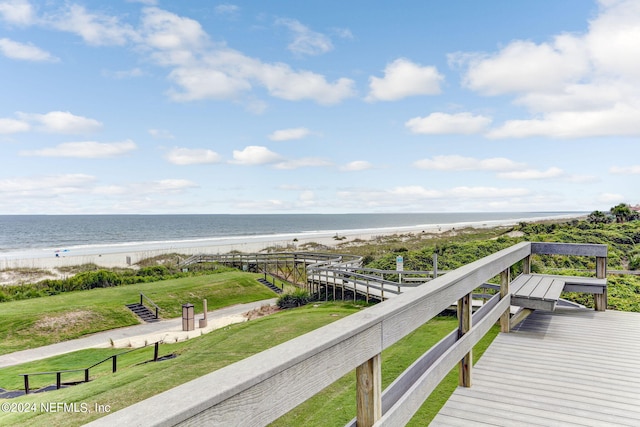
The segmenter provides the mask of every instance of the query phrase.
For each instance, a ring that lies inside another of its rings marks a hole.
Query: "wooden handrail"
[[[157,305],[148,297],[141,292],[140,295],[140,305],[144,305],[144,303],[143,299],[146,299],[149,303],[151,305],[155,307],[155,318],[158,319],[159,317],[159,313],[160,307]]]
[[[430,281],[428,286],[422,286],[291,340],[140,402],[90,423],[95,426],[128,425],[137,422],[141,413],[145,413],[145,426],[167,426],[185,423],[192,425],[267,425],[356,368],[372,387],[358,387],[357,398],[374,406],[363,410],[361,415],[376,425],[403,426],[451,368],[468,357],[473,346],[509,309],[511,295],[508,289],[509,278],[506,272],[515,264],[531,255],[531,242],[522,242],[440,276]],[[375,391],[379,373],[379,356],[381,352],[433,318],[457,300],[465,298],[479,286],[496,276],[501,276],[501,294],[494,296],[481,318],[468,316],[454,336],[445,338],[446,343],[436,345],[438,355],[428,352],[421,364],[427,367],[418,378],[400,388],[405,391],[395,393],[394,402],[388,401]]]
[[[146,347],[152,344],[146,344],[142,347],[136,348],[112,355],[86,368],[54,371],[19,374],[24,377],[24,384],[25,394],[29,394],[30,389],[29,382],[29,377],[36,375],[56,375],[56,389],[61,389],[61,373],[80,372],[84,371],[85,375],[84,382],[89,382],[89,371],[95,367],[100,365],[108,360],[112,360],[112,373],[117,372],[117,357]],[[158,359],[159,344],[163,342],[162,340],[152,343],[154,346],[154,362]]]

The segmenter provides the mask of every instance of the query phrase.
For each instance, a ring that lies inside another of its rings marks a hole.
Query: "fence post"
[[[607,287],[605,287],[602,294],[594,294],[595,310],[600,311],[606,311],[608,301],[607,294]],[[607,257],[596,257],[596,277],[601,279],[605,279],[607,274],[606,270],[607,266]]]
[[[433,277],[434,279],[437,278],[438,274],[438,257],[437,253],[434,253],[433,256]]]
[[[357,419],[356,423],[357,427],[370,427],[382,416],[381,387],[381,354],[379,353],[356,368],[357,394]]]
[[[459,337],[470,331],[472,324],[472,294],[470,293],[463,296],[458,302],[458,309]],[[459,361],[459,385],[465,387],[471,387],[472,354],[472,349]]]
[[[88,368],[86,369],[85,370],[85,382],[89,382],[89,368]]]
[[[61,387],[61,372],[57,372],[56,375],[56,389],[60,389]]]
[[[29,394],[30,389],[29,386],[29,376],[25,374],[24,377],[24,382],[25,394]]]
[[[117,370],[117,355],[113,355],[115,356],[112,356],[112,373],[115,373]]]
[[[531,255],[529,255],[524,258],[523,259],[523,269],[522,273],[525,274],[531,274]]]
[[[500,298],[501,300],[509,295],[510,291],[509,287],[510,285],[510,269],[508,268],[500,273]],[[510,332],[510,309],[508,306],[507,308],[500,318],[500,322],[501,332],[508,333]]]
[[[154,352],[154,362],[158,360],[159,352],[159,342],[157,342],[155,343]]]

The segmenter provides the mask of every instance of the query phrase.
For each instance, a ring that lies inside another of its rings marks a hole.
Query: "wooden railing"
[[[275,420],[354,369],[357,377],[356,393],[358,426],[398,426],[406,424],[441,380],[455,365],[459,365],[459,384],[467,387],[472,385],[471,349],[499,319],[503,332],[509,332],[510,267],[545,249],[558,253],[580,254],[599,257],[606,256],[606,246],[559,244],[544,247],[527,242],[522,242],[450,272],[414,289],[328,325],[138,403],[93,422],[93,426],[133,425],[141,420],[140,414],[144,414],[144,424],[152,426],[191,425],[242,426],[263,426]],[[428,351],[382,393],[381,387],[381,352],[436,316],[457,300],[460,327]],[[494,277],[500,277],[500,293],[492,298],[483,310],[471,316],[471,297],[473,290]]]
[[[154,307],[155,309],[155,318],[158,319],[159,319],[159,313],[160,307],[154,303],[151,299],[142,293],[140,293],[140,305],[144,305],[144,300],[146,299],[150,305]]]
[[[25,394],[29,394],[31,390],[29,379],[30,376],[50,375],[56,375],[56,389],[60,389],[63,384],[62,379],[62,374],[67,374],[71,373],[84,372],[83,380],[78,382],[90,382],[90,370],[110,360],[112,363],[112,373],[117,372],[117,358],[133,351],[140,350],[137,348],[110,356],[86,368],[54,371],[48,372],[40,372],[20,374],[24,379],[24,386]],[[159,345],[163,341],[154,342],[154,354],[153,361],[157,361],[159,356]],[[146,345],[141,348],[148,347]]]

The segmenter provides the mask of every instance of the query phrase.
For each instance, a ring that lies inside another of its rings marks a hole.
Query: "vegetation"
[[[68,292],[45,298],[0,303],[0,354],[41,346],[79,337],[83,335],[139,323],[139,319],[124,306],[139,301],[141,291],[160,307],[160,316],[164,318],[180,317],[182,304],[189,302],[194,304],[196,313],[202,312],[202,300],[207,298],[209,310],[240,303],[252,302],[275,297],[274,293],[255,279],[260,275],[232,270],[210,275],[205,275],[109,288],[99,288],[83,291]]]
[[[144,266],[138,269],[102,269],[93,264],[87,264],[72,272],[73,276],[62,279],[47,279],[31,284],[24,284],[0,287],[0,302],[21,300],[61,294],[67,292],[86,290],[160,281],[188,277],[193,277],[234,270],[211,262],[189,266],[189,271],[183,271],[176,265],[154,265]]]
[[[277,303],[278,307],[282,309],[292,308],[299,307],[303,306],[307,304],[311,301],[311,295],[304,289],[297,288],[292,291],[286,292],[279,297]]]
[[[47,402],[88,403],[93,409],[94,404],[109,405],[112,412],[228,365],[339,319],[360,310],[361,306],[338,303],[322,303],[293,310],[288,310],[247,322],[237,324],[213,331],[198,338],[174,344],[164,344],[160,346],[160,355],[176,353],[178,357],[161,362],[138,364],[151,359],[152,349],[144,349],[133,352],[122,363],[123,368],[114,374],[109,373],[109,365],[90,382],[64,389],[20,397],[10,401],[40,405]],[[49,359],[0,370],[2,381],[16,377],[21,380],[18,374],[28,372],[49,371],[51,365],[58,369],[75,369],[100,360],[117,351],[90,349]],[[46,413],[39,411],[33,413],[18,413],[0,412],[0,425],[23,426],[49,426],[56,425],[73,426],[82,425],[104,414],[93,413]],[[35,381],[43,381],[47,378],[33,377]],[[56,379],[49,378],[51,384]],[[19,384],[12,383],[13,388]]]

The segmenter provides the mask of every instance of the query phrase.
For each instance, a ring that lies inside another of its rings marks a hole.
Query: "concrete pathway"
[[[0,368],[16,365],[32,361],[39,360],[88,348],[106,348],[114,346],[118,348],[133,347],[142,347],[147,343],[151,343],[161,340],[168,342],[176,342],[199,336],[212,330],[234,323],[238,323],[246,320],[243,314],[266,305],[275,305],[277,298],[244,304],[240,304],[212,311],[207,312],[208,326],[204,328],[198,328],[198,320],[203,317],[201,313],[195,316],[195,331],[182,331],[182,318],[178,318],[114,329],[98,333],[85,337],[36,348],[0,355]]]

